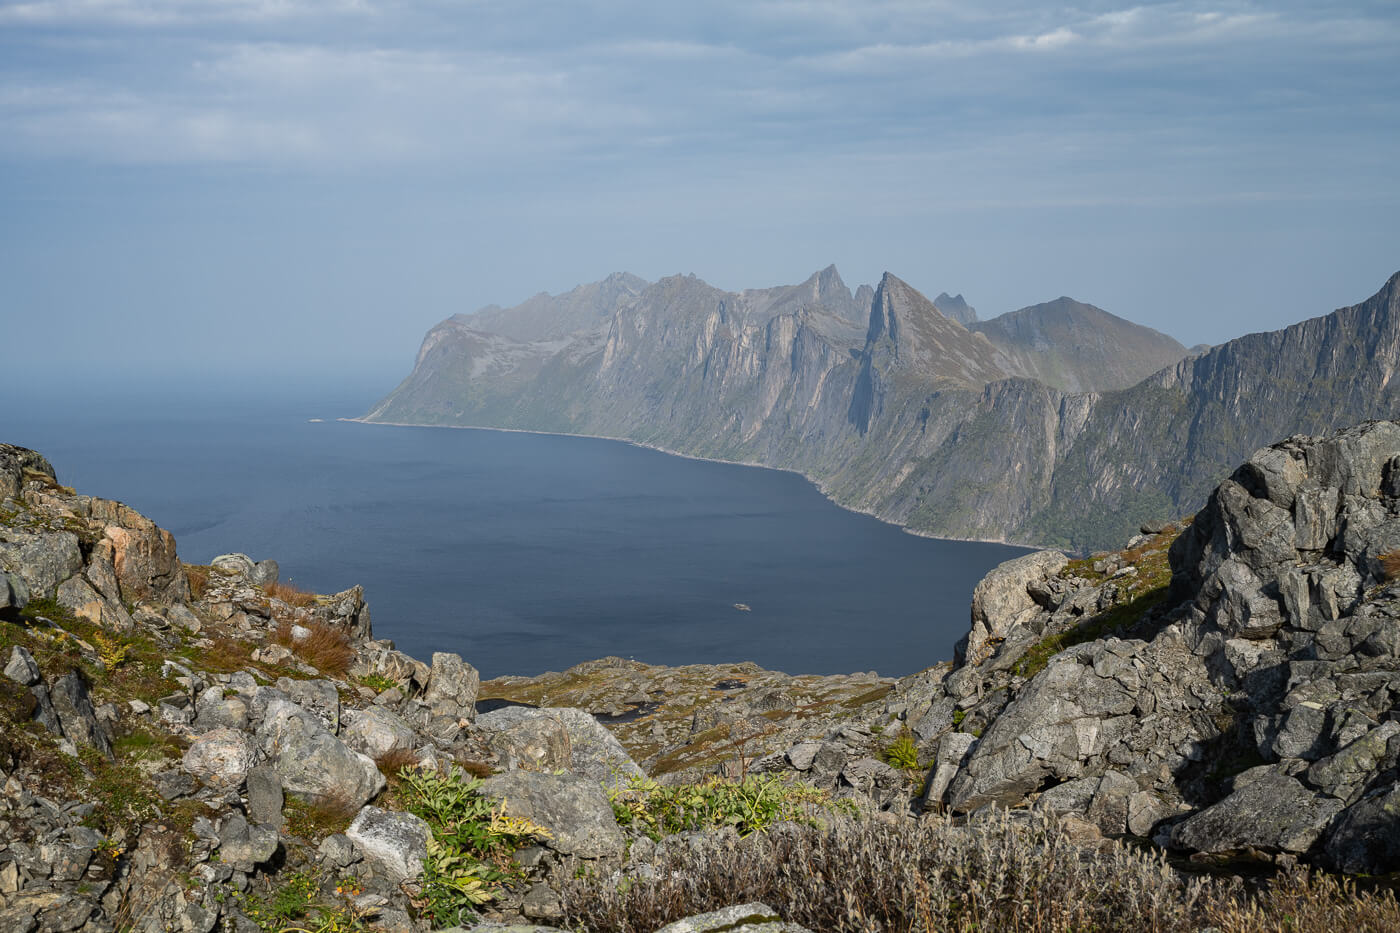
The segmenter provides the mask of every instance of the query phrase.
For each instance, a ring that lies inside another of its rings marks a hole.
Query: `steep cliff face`
[[[454,317],[431,330],[408,379],[365,417],[369,421],[508,427],[622,437],[680,452],[800,470],[841,503],[932,534],[1093,548],[1113,544],[1145,518],[1197,509],[1217,477],[1271,439],[1391,414],[1396,400],[1392,379],[1400,353],[1400,275],[1368,302],[1271,333],[1248,335],[1190,358],[1177,342],[1088,305],[1062,299],[966,327],[892,274],[852,294],[832,266],[798,285],[727,293],[690,276],[674,276],[639,289],[629,276],[526,303],[529,322],[506,335],[477,329],[514,311]]]

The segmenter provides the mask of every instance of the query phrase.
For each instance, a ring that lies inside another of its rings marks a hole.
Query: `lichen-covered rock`
[[[86,679],[75,669],[52,683],[49,694],[64,736],[76,744],[93,748],[109,759],[112,755],[111,741],[106,728],[97,718],[90,696]]]
[[[88,517],[103,524],[103,539],[95,546],[113,566],[122,602],[133,603],[148,601],[165,604],[189,599],[188,581],[176,553],[175,540],[170,533],[136,511],[118,502],[93,497],[88,502]]]
[[[508,815],[529,820],[549,831],[548,846],[561,854],[592,858],[615,855],[623,850],[625,841],[607,797],[598,781],[575,774],[555,774],[516,771],[494,776],[484,781],[480,788],[481,795],[503,802]]]
[[[428,825],[420,818],[408,813],[388,811],[375,806],[365,806],[357,815],[346,832],[347,836],[391,883],[396,884],[421,877],[430,833]]]
[[[1313,793],[1294,778],[1280,772],[1273,766],[1261,766],[1239,775],[1235,781],[1236,788],[1229,796],[1178,824],[1172,831],[1171,842],[1176,847],[1207,853],[1229,853],[1251,848],[1264,851],[1300,854],[1308,852],[1322,835],[1331,819],[1342,809],[1342,802]]]
[[[1040,551],[1002,563],[986,575],[975,587],[972,602],[972,626],[958,660],[977,664],[986,656],[988,641],[1005,639],[1012,630],[1037,614],[1042,608],[1032,596],[1032,588],[1060,571],[1069,560],[1063,553],[1056,551]]]
[[[479,715],[476,725],[478,729],[490,732],[511,732],[511,741],[524,747],[552,748],[554,730],[562,728],[568,736],[568,761],[562,766],[610,786],[621,786],[644,774],[614,735],[598,722],[596,718],[582,710],[564,707],[539,709],[510,706]],[[557,750],[541,754],[554,755]]]
[[[402,749],[412,749],[416,743],[415,733],[401,717],[387,710],[372,707],[364,709],[349,710],[345,713],[340,738],[351,748],[373,758],[378,758],[392,751]]]
[[[281,779],[286,792],[313,802],[342,802],[355,807],[363,806],[385,787],[385,779],[371,759],[351,749],[328,731],[317,717],[296,704],[286,700],[274,699],[268,706],[256,739]]]
[[[756,933],[811,933],[807,928],[783,921],[779,913],[763,903],[754,902],[734,906],[681,919],[657,929],[656,933]]]
[[[184,769],[207,784],[222,787],[236,787],[242,784],[256,759],[255,750],[244,733],[229,729],[213,729],[195,739],[185,753],[182,760]]]
[[[475,707],[480,681],[478,671],[455,653],[434,652],[432,656],[431,672],[423,698],[424,702],[438,711],[471,719],[475,718]]]

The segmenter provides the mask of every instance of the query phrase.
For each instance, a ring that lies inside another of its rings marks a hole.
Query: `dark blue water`
[[[33,417],[11,408],[0,421],[0,441],[35,447],[51,459],[62,481],[84,492],[122,500],[174,532],[183,560],[199,564],[230,550],[279,561],[284,579],[322,593],[363,584],[377,633],[419,658],[435,650],[457,651],[489,677],[510,673],[530,675],[613,654],[666,664],[747,660],[794,673],[878,672],[901,676],[945,659],[967,628],[971,588],[989,568],[1024,551],[1006,546],[925,539],[830,504],[806,479],[787,473],[683,459],[613,441],[484,431],[376,426],[334,422],[367,406],[355,402],[269,403],[233,411],[225,400],[173,413],[168,405],[128,406],[102,416],[83,406]]]

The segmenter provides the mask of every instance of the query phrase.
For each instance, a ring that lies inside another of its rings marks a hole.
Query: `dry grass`
[[[482,761],[458,755],[454,760],[467,774],[483,780],[492,776],[496,773],[492,766]]]
[[[586,929],[644,933],[687,915],[754,900],[770,904],[784,919],[815,930],[917,933],[925,931],[1019,931],[1023,933],[1130,933],[1194,933],[1212,924],[1224,933],[1342,929],[1356,933],[1400,930],[1400,910],[1392,894],[1361,894],[1326,877],[1285,876],[1254,897],[1237,881],[1185,879],[1159,855],[1115,845],[1105,852],[1079,847],[1043,816],[1022,824],[1003,816],[967,829],[942,820],[894,825],[877,822],[844,825],[830,831],[791,826],[735,841],[698,846],[695,841],[658,847],[650,877],[616,885],[578,876],[566,883],[563,893],[569,921]]]
[[[316,598],[315,594],[304,591],[289,583],[278,582],[267,584],[263,587],[265,593],[270,597],[281,601],[291,606],[299,608],[308,608],[315,605]]]
[[[1400,578],[1400,550],[1393,550],[1380,555],[1378,559],[1385,581],[1390,582]]]
[[[288,797],[285,807],[286,829],[292,835],[308,840],[319,840],[329,835],[345,832],[360,809],[357,801],[345,796],[331,796],[309,801],[294,797]]]
[[[386,777],[395,778],[406,768],[415,768],[419,766],[418,754],[413,749],[405,748],[395,748],[374,758],[375,764]]]
[[[212,637],[210,646],[197,653],[197,659],[200,666],[216,672],[230,673],[246,669],[252,666],[251,654],[254,646],[249,643],[224,635]]]
[[[183,564],[183,568],[187,578],[192,599],[199,600],[203,599],[207,591],[211,568],[206,565],[195,565]]]
[[[290,649],[295,655],[324,673],[339,677],[344,677],[354,659],[355,653],[347,634],[333,626],[320,622],[311,622],[303,626],[310,634],[299,640],[293,638],[293,624],[283,620],[273,631],[272,638],[274,642]]]

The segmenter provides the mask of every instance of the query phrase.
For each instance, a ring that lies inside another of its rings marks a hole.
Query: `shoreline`
[[[749,462],[728,460],[691,454],[628,438],[605,435],[474,425],[428,424],[371,420],[361,417],[339,417],[334,420],[341,422],[377,426],[424,428],[438,428],[454,430],[475,430],[557,437],[584,438],[622,443],[637,448],[695,461],[775,471],[795,475],[809,483],[829,502],[846,511],[866,516],[910,535],[933,540],[963,543],[994,544],[1025,549],[1029,551],[1047,550],[1043,545],[1000,539],[974,538],[939,535],[915,529],[885,518],[869,510],[846,505],[836,500],[822,483],[797,469]]]

